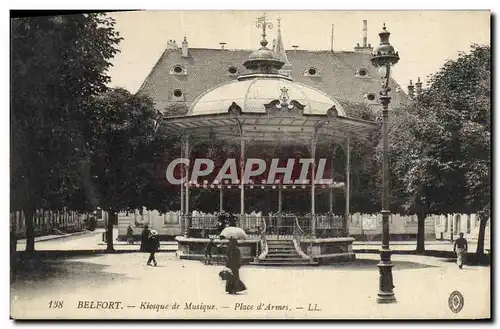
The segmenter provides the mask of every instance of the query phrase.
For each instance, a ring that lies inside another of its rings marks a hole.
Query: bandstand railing
[[[311,256],[312,254],[312,240],[313,236],[311,231],[307,232],[302,228],[300,222],[299,217],[295,217],[294,228],[294,232],[293,236],[294,244],[296,244],[296,249],[297,249],[303,253],[307,258],[312,261],[313,260]],[[308,246],[304,246],[304,242],[303,244],[304,239],[309,239],[309,242]]]
[[[269,238],[287,239],[292,238],[297,234],[296,229],[300,228],[299,232],[306,232],[304,233],[318,238],[337,237],[343,237],[348,235],[346,228],[343,227],[343,216],[333,215],[329,214],[323,215],[314,215],[315,225],[315,231],[313,235],[311,215],[300,216],[284,214],[275,214],[270,216],[240,215],[236,215],[236,226],[242,228],[250,238],[261,238],[263,233]],[[197,216],[183,215],[181,218],[181,223],[184,233],[191,237],[207,238],[211,236],[218,236],[220,228],[217,215],[209,215]]]

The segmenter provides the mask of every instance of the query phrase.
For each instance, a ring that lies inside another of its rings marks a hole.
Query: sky
[[[362,20],[368,20],[368,41],[373,47],[379,44],[379,33],[384,22],[391,33],[390,42],[400,54],[400,61],[393,69],[393,77],[403,86],[407,86],[410,79],[414,81],[419,77],[425,83],[428,75],[434,73],[449,59],[456,59],[460,51],[469,51],[471,43],[490,44],[490,11],[328,11],[264,11],[273,26],[267,33],[270,46],[277,33],[277,16],[281,17],[281,28],[285,49],[292,49],[292,45],[298,45],[299,49],[316,50],[329,50],[331,46],[332,23],[334,27],[334,51],[352,51],[356,43],[362,43]],[[261,32],[256,26],[256,19],[265,13],[261,11],[138,11],[135,12],[118,12],[109,14],[116,19],[116,28],[124,39],[119,46],[120,51],[113,60],[113,68],[109,71],[112,87],[123,87],[132,92],[137,91],[165,49],[168,39],[173,39],[180,45],[185,35],[191,48],[220,48],[219,42],[226,42],[226,49],[258,49]]]

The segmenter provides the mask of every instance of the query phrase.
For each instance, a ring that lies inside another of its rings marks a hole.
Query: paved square
[[[249,290],[240,295],[227,295],[217,274],[223,266],[206,266],[196,261],[178,260],[174,253],[161,253],[157,256],[159,267],[149,267],[145,265],[147,253],[127,253],[120,254],[71,257],[66,259],[29,261],[25,262],[23,270],[16,275],[11,287],[11,315],[16,318],[140,318],[251,318],[332,318],[343,319],[366,318],[481,318],[490,316],[490,267],[466,267],[460,271],[452,261],[420,256],[393,255],[395,292],[398,304],[380,305],[375,302],[378,286],[377,255],[363,254],[353,264],[304,268],[272,268],[245,266],[241,268],[241,276]],[[459,314],[452,313],[448,306],[448,297],[453,290],[461,291],[466,303]],[[94,309],[98,305],[117,309]]]

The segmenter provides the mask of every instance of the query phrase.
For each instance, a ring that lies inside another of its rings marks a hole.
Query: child
[[[213,238],[210,238],[210,240],[207,244],[205,248],[205,265],[214,265],[211,263],[212,257],[212,250],[215,245],[213,241]]]
[[[158,239],[157,231],[155,230],[151,230],[149,238],[147,244],[147,250],[150,254],[150,255],[146,265],[151,266],[151,262],[153,262],[154,266],[158,266],[155,257],[155,253],[159,250],[160,246],[159,237]]]
[[[134,242],[133,230],[131,226],[129,225],[127,229],[127,240],[129,244],[133,244]]]

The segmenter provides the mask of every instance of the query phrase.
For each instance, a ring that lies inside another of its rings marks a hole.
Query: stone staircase
[[[253,262],[249,263],[253,265],[266,266],[304,266],[317,265],[320,263],[312,261],[309,259],[304,259],[296,250],[292,239],[267,239],[268,248],[268,252],[265,259],[257,259]]]

